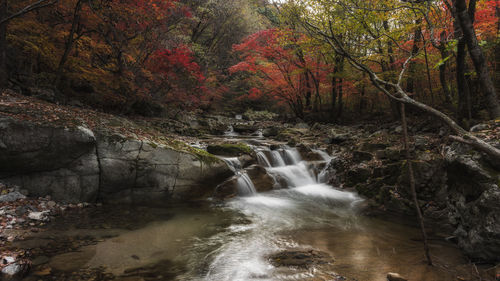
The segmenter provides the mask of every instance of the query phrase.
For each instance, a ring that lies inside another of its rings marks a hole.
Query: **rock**
[[[387,276],[387,280],[390,281],[406,281],[408,280],[400,275],[401,274],[395,273],[388,273]]]
[[[429,145],[428,140],[428,139],[422,136],[415,136],[414,141],[415,147],[418,149],[424,149]]]
[[[361,151],[372,152],[379,150],[383,150],[386,149],[389,145],[385,143],[379,143],[364,142],[359,146],[359,150]]]
[[[279,133],[279,129],[275,127],[267,127],[269,128],[265,128],[262,132],[262,135],[265,137],[273,137],[278,135]]]
[[[306,251],[302,250],[287,250],[271,255],[269,258],[270,262],[277,267],[289,267],[308,268],[313,265],[333,263],[333,259],[326,253],[313,250]]]
[[[212,154],[216,155],[220,155],[224,156],[233,157],[239,156],[245,154],[250,154],[252,153],[252,149],[247,145],[242,143],[238,143],[236,144],[226,144],[210,145],[207,147],[207,151]]]
[[[267,173],[266,169],[261,166],[257,165],[253,165],[246,169],[248,175],[252,181],[255,187],[258,192],[263,192],[271,190],[274,188],[275,182],[273,178]]]
[[[0,196],[0,202],[11,202],[16,201],[20,199],[24,199],[27,197],[19,192],[15,191],[7,194],[3,195]]]
[[[13,263],[15,260],[15,258],[11,256],[4,256],[2,259],[2,264],[6,264]]]
[[[294,128],[299,129],[308,129],[311,127],[306,123],[301,122],[303,123],[299,123],[294,126]]]
[[[233,125],[233,130],[238,133],[245,134],[250,134],[258,130],[259,128],[258,126],[252,123],[248,122],[249,123],[238,123]]]
[[[486,124],[480,124],[473,126],[470,130],[470,132],[477,132],[489,129],[489,126]]]
[[[48,215],[49,211],[44,211],[40,212],[30,212],[27,217],[33,220],[40,221],[47,221],[48,219]]]
[[[352,139],[350,135],[346,133],[338,133],[334,130],[333,129],[329,132],[329,136],[324,142],[328,144],[341,144],[345,142],[349,141]]]
[[[385,149],[385,157],[390,160],[393,161],[399,161],[402,157],[404,152],[399,150],[399,149],[394,147],[390,147]]]
[[[2,276],[2,280],[17,280],[25,275],[29,270],[29,265],[27,264],[11,263],[13,264],[8,265],[1,270]]]
[[[52,201],[48,201],[50,202],[47,202],[47,206],[50,208],[54,208],[56,206],[56,202]]]
[[[472,151],[465,145],[455,143],[446,149],[445,159],[447,163],[447,200],[449,211],[449,220],[457,228],[454,234],[458,240],[458,244],[471,258],[498,263],[500,255],[500,218],[498,210],[500,210],[500,167],[488,166],[487,162],[482,161],[479,153]]]
[[[6,144],[5,148],[0,148],[0,177],[6,182],[18,185],[23,189],[28,190],[31,195],[35,197],[51,194],[57,201],[91,201],[96,197],[99,183],[99,170],[95,146],[96,139],[92,131],[83,127],[67,129],[33,124],[8,118],[0,118],[0,142]]]
[[[399,134],[403,132],[403,130],[402,126],[399,126],[395,127],[394,132],[398,134]]]
[[[232,179],[227,180],[216,187],[213,197],[220,199],[226,199],[231,198],[237,196],[238,192],[237,187],[237,177],[230,178]]]
[[[26,94],[31,96],[35,96],[36,98],[51,102],[55,102],[56,98],[56,93],[51,89],[45,89],[33,87],[31,87],[27,89],[27,93]]]
[[[366,165],[358,165],[352,169],[347,172],[346,177],[346,183],[350,186],[355,186],[356,184],[366,182],[370,176],[372,172]]]
[[[372,154],[367,152],[361,151],[353,151],[353,160],[357,163],[365,161],[369,161],[372,160],[373,156]]]

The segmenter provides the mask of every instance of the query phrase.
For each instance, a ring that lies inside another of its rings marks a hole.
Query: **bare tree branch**
[[[17,12],[3,19],[0,19],[0,25],[2,25],[13,19],[21,16],[29,12],[45,7],[52,5],[58,2],[60,0],[38,0],[38,1],[34,3],[29,5]]]

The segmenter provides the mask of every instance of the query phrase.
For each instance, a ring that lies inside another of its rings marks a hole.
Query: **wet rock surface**
[[[268,258],[274,266],[279,267],[283,266],[286,267],[291,267],[308,268],[315,265],[321,265],[326,264],[333,263],[333,259],[326,253],[314,250],[287,250],[272,255]]]

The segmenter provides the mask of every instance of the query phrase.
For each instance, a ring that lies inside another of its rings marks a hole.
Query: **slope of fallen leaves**
[[[115,115],[108,114],[85,108],[81,108],[50,103],[36,98],[22,95],[9,90],[0,93],[0,117],[9,117],[18,120],[41,126],[57,127],[64,128],[73,128],[79,126],[83,126],[90,129],[95,132],[103,132],[110,135],[117,134],[130,138],[161,144],[171,147],[180,148],[189,150],[189,147],[175,139],[184,139],[168,131],[168,128],[155,126],[156,119],[149,119],[142,118],[135,120]]]

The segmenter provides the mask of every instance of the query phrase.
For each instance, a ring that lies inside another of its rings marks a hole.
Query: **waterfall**
[[[296,148],[291,148],[287,146],[283,149],[284,154],[285,162],[290,165],[298,164],[298,163],[302,161],[300,154]]]
[[[271,158],[271,162],[273,167],[282,166],[286,166],[284,159],[280,152],[278,150],[274,150],[270,152]]]
[[[257,157],[258,164],[262,166],[266,169],[268,175],[274,179],[275,183],[275,187],[288,188],[295,188],[315,185],[319,183],[326,183],[328,176],[326,167],[317,175],[313,172],[307,162],[303,160],[298,150],[284,145],[276,149],[272,150],[268,147],[264,146],[253,147]],[[238,158],[235,157],[231,158],[222,158],[236,175],[236,183],[239,195],[244,196],[253,195],[257,193],[254,184],[251,179],[243,168]],[[317,153],[326,161],[332,160],[326,152],[319,150],[313,150]]]
[[[266,155],[265,155],[263,151],[259,150],[256,150],[256,152],[258,164],[264,167],[270,167],[272,166]]]
[[[268,168],[268,172],[272,174],[277,178],[281,178],[287,183],[288,187],[297,187],[307,185],[315,184],[316,182],[309,171],[307,167],[306,163],[302,162],[296,165],[292,165],[277,167]]]
[[[236,183],[238,195],[243,196],[249,196],[253,195],[257,193],[256,189],[252,181],[245,170],[242,169],[242,165],[240,161],[237,157],[232,157],[230,158],[221,158],[236,175],[237,178]]]
[[[237,180],[237,184],[238,194],[241,196],[248,196],[255,195],[257,192],[253,183],[246,172],[242,172],[239,176]]]
[[[225,136],[236,136],[240,135],[238,133],[234,131],[234,127],[231,125],[229,125],[227,129],[224,133]]]
[[[229,158],[220,158],[227,164],[231,171],[235,172],[235,173],[241,170],[241,164],[240,160],[236,157],[233,157]]]

